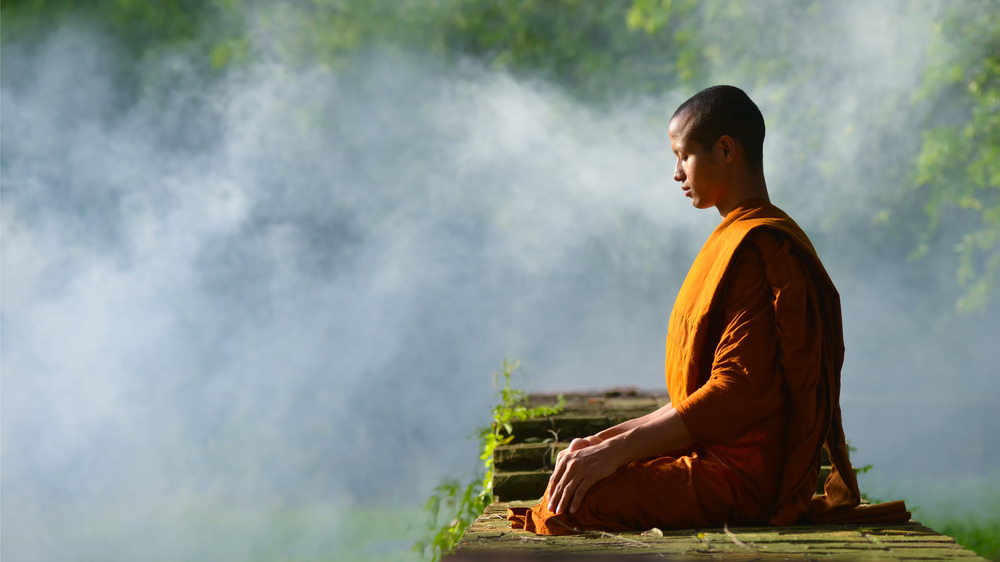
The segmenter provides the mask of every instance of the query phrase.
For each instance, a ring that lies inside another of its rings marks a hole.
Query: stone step
[[[641,392],[635,389],[613,389],[608,391],[593,393],[582,392],[572,393],[563,393],[566,411],[591,412],[622,410],[638,410],[651,411],[669,402],[669,397],[663,393]],[[550,394],[535,393],[528,396],[528,403],[530,407],[543,406],[553,406],[557,404],[559,394]]]
[[[546,439],[554,439],[567,442],[575,438],[586,437],[630,419],[644,415],[650,412],[642,410],[618,411],[604,415],[584,414],[570,411],[559,415],[542,418],[530,418],[526,420],[518,420],[511,422],[514,438],[513,443],[536,442]]]
[[[595,393],[578,393],[564,394],[565,405],[562,413],[556,415],[512,422],[513,443],[536,442],[549,439],[567,442],[574,438],[585,437],[627,420],[644,415],[667,403],[670,399],[664,394],[642,393],[634,389],[624,388]],[[528,407],[555,406],[559,398],[554,394],[530,394],[528,398]]]
[[[521,443],[499,446],[494,451],[493,455],[494,469],[498,471],[520,471],[546,469],[551,470],[554,466],[557,453],[568,447],[568,442],[555,442],[539,443]]]
[[[537,500],[543,496],[552,470],[534,470],[532,471],[515,471],[495,472],[493,479],[493,493],[497,501],[532,500]]]

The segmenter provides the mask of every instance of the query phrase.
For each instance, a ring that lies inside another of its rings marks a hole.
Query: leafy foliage
[[[477,431],[482,448],[480,457],[483,462],[481,471],[464,484],[456,479],[449,479],[436,487],[434,493],[425,505],[425,510],[428,514],[428,530],[435,533],[427,542],[421,541],[414,544],[414,550],[426,555],[429,548],[433,560],[439,560],[443,554],[451,551],[457,544],[466,528],[476,519],[493,500],[493,453],[496,447],[507,444],[514,438],[512,422],[530,418],[554,415],[562,411],[565,404],[564,396],[560,395],[556,406],[529,407],[526,391],[511,386],[511,375],[520,368],[520,360],[503,359],[501,371],[494,373],[494,385],[498,390],[496,395],[499,400],[492,410],[492,424]],[[438,522],[442,506],[453,516],[447,523],[439,527]],[[500,387],[499,380],[502,375],[504,385]]]
[[[456,479],[449,479],[436,487],[433,494],[425,505],[425,511],[428,515],[428,530],[434,533],[428,542],[420,541],[415,544],[413,550],[425,556],[429,547],[432,560],[440,560],[443,554],[452,551],[466,529],[483,511],[491,501],[483,495],[478,477],[465,484]],[[439,528],[438,523],[442,504],[449,513],[455,516]]]
[[[685,0],[661,2],[613,0],[598,2],[579,0],[486,0],[459,2],[455,12],[448,14],[443,23],[444,45],[448,51],[482,59],[494,66],[523,74],[539,76],[562,85],[572,92],[587,99],[604,100],[625,91],[650,91],[679,85],[692,78],[700,69],[691,56],[697,52],[695,35],[683,31],[684,17],[694,15],[696,2]]]
[[[929,236],[936,235],[944,222],[962,224],[964,233],[954,246],[959,257],[958,282],[967,289],[957,305],[964,311],[981,310],[994,296],[1000,283],[1000,34],[1000,15],[993,1],[976,1],[950,5],[946,16],[935,29],[932,53],[934,61],[925,75],[923,87],[917,98],[933,107],[946,108],[932,113],[932,121],[924,132],[922,149],[916,162],[914,183],[909,191],[923,205],[929,229],[916,255],[926,254]]]
[[[2,5],[4,39],[19,38],[43,38],[60,23],[76,20],[88,22],[112,36],[139,59],[158,54],[166,49],[191,50],[200,54],[194,58],[219,69],[245,56],[248,43],[246,35],[246,2],[242,0],[160,0],[156,2],[141,0],[110,0],[94,2],[75,0],[7,0]]]

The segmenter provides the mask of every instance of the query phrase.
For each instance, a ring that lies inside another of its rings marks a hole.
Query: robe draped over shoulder
[[[695,442],[689,448],[627,464],[589,489],[576,513],[554,514],[547,509],[547,497],[536,507],[509,510],[512,526],[543,534],[565,534],[594,529],[622,531],[653,528],[698,528],[734,524],[763,524],[786,525],[802,520],[825,523],[906,522],[910,517],[902,501],[862,507],[856,478],[849,459],[839,408],[840,376],[844,353],[839,296],[806,235],[786,213],[762,200],[750,200],[731,211],[704,244],[681,287],[668,324],[665,366],[668,393]],[[833,467],[821,494],[816,494],[821,448],[826,447]]]

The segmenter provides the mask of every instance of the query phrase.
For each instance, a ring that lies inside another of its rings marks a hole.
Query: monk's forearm
[[[595,435],[599,441],[604,441],[619,435],[642,425],[650,423],[656,419],[663,416],[668,412],[672,410],[672,404],[669,403],[650,413],[640,417],[631,419],[610,428],[603,430]]]
[[[574,439],[568,448],[560,452],[546,492],[549,510],[555,513],[574,512],[591,486],[610,475],[621,466],[628,462],[669,452],[684,447],[692,441],[687,429],[676,410],[668,405],[652,413],[632,420],[585,439]]]
[[[675,409],[672,408],[648,419],[643,423],[636,425],[598,445],[606,448],[616,459],[619,466],[632,461],[664,454],[690,445],[694,441],[682,419]]]

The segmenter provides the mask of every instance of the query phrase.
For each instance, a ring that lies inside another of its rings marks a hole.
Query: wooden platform
[[[592,532],[580,535],[551,537],[511,529],[505,517],[508,506],[526,506],[534,504],[544,491],[556,455],[572,438],[587,436],[628,419],[643,415],[667,403],[667,395],[638,392],[634,389],[614,389],[609,391],[576,393],[565,396],[566,406],[560,415],[515,422],[513,426],[514,441],[494,452],[494,493],[498,500],[466,530],[456,552],[445,559],[519,560],[524,559],[571,560],[585,557],[589,560],[627,556],[631,558],[753,560],[772,559],[795,560],[943,560],[956,558],[984,560],[947,537],[912,520],[908,525],[887,526],[820,526],[760,527],[696,530],[651,530],[641,533],[612,533]],[[557,396],[536,394],[529,397],[531,406],[555,404]],[[817,486],[822,486],[829,469],[825,466]]]
[[[445,559],[506,560],[544,559],[549,560],[648,558],[675,560],[929,560],[986,560],[959,545],[952,539],[914,521],[907,525],[887,526],[824,526],[750,527],[727,529],[649,531],[642,533],[592,533],[568,536],[540,536],[521,530],[512,530],[506,520],[506,507],[532,505],[530,501],[496,502],[467,529],[456,553]]]

